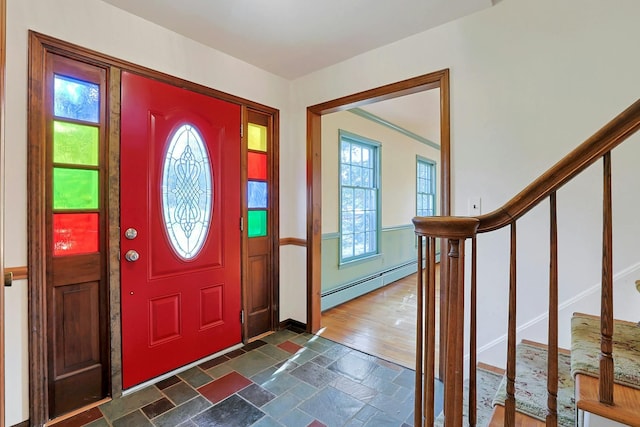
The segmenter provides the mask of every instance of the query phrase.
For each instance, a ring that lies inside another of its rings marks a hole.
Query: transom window
[[[435,162],[419,156],[417,158],[417,170],[416,174],[417,180],[416,189],[416,212],[417,216],[435,216],[436,185]]]
[[[379,209],[379,143],[340,130],[340,247],[340,262],[346,262],[378,253]]]

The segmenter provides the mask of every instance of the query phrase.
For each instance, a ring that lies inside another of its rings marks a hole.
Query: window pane
[[[351,181],[350,185],[355,186],[362,186],[362,168],[361,168],[357,166],[352,166],[350,167],[351,171]]]
[[[267,210],[253,210],[248,212],[248,237],[259,237],[267,235]]]
[[[267,183],[260,181],[248,181],[247,194],[248,192],[248,208],[267,208]]]
[[[344,212],[349,212],[353,211],[354,207],[354,196],[353,192],[354,190],[350,188],[343,188],[342,191],[342,199],[341,204],[342,202],[341,210]]]
[[[351,185],[351,169],[348,165],[342,167],[340,173],[341,180],[340,184],[343,185]]]
[[[179,128],[171,135],[164,161],[161,188],[163,218],[167,234],[173,248],[180,257],[188,260],[194,258],[202,248],[210,227],[211,213],[213,206],[213,197],[212,174],[207,150],[200,133],[194,126],[186,124]]]
[[[341,220],[341,229],[343,234],[349,234],[353,233],[354,229],[354,216],[352,212],[345,212],[347,213],[342,213]]]
[[[267,155],[262,153],[248,152],[247,156],[248,164],[248,178],[251,179],[263,180],[267,180]]]
[[[353,237],[354,241],[354,256],[364,255],[365,251],[365,234],[366,233],[362,232],[360,233],[355,233]]]
[[[54,256],[68,255],[98,252],[99,226],[98,213],[83,214],[53,214],[53,252]]]
[[[99,198],[98,171],[92,170],[72,169],[55,167],[53,171],[53,209],[98,209],[99,205]]]
[[[359,145],[353,144],[352,143],[351,150],[351,164],[356,165],[360,165],[362,157],[362,149]]]
[[[366,194],[364,189],[355,189],[354,192],[354,209],[357,211],[361,211],[365,209],[365,194]]]
[[[248,148],[251,150],[255,150],[265,152],[267,151],[267,127],[251,123],[248,123]]]
[[[341,163],[347,164],[350,163],[351,144],[350,146],[350,144],[346,142],[342,142],[341,147]]]
[[[99,139],[98,128],[96,127],[58,121],[54,121],[53,144],[53,161],[56,163],[62,163],[98,166],[98,149]]]
[[[342,238],[342,246],[341,250],[343,259],[344,258],[349,258],[354,256],[353,241],[353,237],[350,233],[349,235],[344,235]]]
[[[63,76],[56,75],[54,78],[54,114],[59,117],[67,118],[98,123],[99,119],[99,85]]]

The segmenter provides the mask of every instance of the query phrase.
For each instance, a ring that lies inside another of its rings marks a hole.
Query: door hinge
[[[244,231],[244,219],[242,216],[240,219],[240,231]]]
[[[244,324],[245,322],[244,310],[241,310],[240,314],[240,318],[241,324]]]

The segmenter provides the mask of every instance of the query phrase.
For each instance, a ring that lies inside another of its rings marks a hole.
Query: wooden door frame
[[[46,318],[46,295],[44,288],[46,283],[45,230],[46,211],[44,203],[45,185],[43,171],[44,164],[42,144],[45,126],[38,106],[42,98],[40,94],[43,89],[31,76],[44,74],[45,56],[50,52],[109,69],[107,94],[110,105],[107,115],[108,125],[107,149],[109,154],[108,167],[109,185],[108,230],[108,279],[110,294],[109,318],[116,320],[111,322],[109,330],[111,338],[111,393],[113,397],[121,396],[121,350],[120,312],[119,241],[120,237],[119,226],[119,132],[120,76],[122,71],[129,71],[201,94],[248,107],[272,116],[274,123],[274,147],[278,147],[279,110],[274,108],[141,66],[33,31],[29,31],[29,85],[28,106],[29,113],[28,132],[28,183],[28,305],[29,337],[29,413],[31,425],[44,425],[48,420],[48,392]],[[271,268],[275,283],[279,284],[279,264],[274,264]],[[279,253],[279,240],[276,232],[273,242],[274,254]],[[274,217],[279,218],[279,208],[274,205]],[[274,298],[277,298],[279,286],[274,286]],[[243,200],[243,209],[246,209],[246,200]],[[245,285],[243,276],[242,293]]]
[[[325,114],[341,111],[377,102],[432,89],[440,88],[440,124],[441,150],[440,189],[441,215],[448,216],[450,212],[450,104],[449,68],[350,95],[308,107],[307,112],[307,320],[307,331],[312,334],[321,329],[321,226],[322,222],[321,209],[322,190],[321,185],[321,151],[322,147],[321,124],[321,117]],[[446,263],[446,257],[442,257],[442,261]],[[444,278],[441,273],[441,283]]]
[[[5,407],[5,345],[4,332],[5,328],[4,297],[4,276],[5,272],[4,267],[4,236],[5,184],[5,140],[4,136],[5,132],[5,81],[6,59],[6,0],[0,0],[0,170],[3,170],[0,174],[0,274],[2,277],[2,283],[0,286],[0,353],[2,356],[0,366],[0,427],[4,427],[6,414]]]

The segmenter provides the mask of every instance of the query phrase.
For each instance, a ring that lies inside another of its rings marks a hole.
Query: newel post
[[[417,337],[416,384],[416,408],[414,424],[418,426],[424,426],[426,420],[432,420],[433,402],[424,402],[425,393],[419,391],[432,388],[433,374],[433,365],[431,361],[435,351],[434,346],[423,344],[432,342],[435,331],[435,322],[425,322],[423,307],[428,311],[432,310],[433,299],[426,298],[432,291],[419,288],[433,282],[434,269],[430,267],[430,260],[435,258],[435,244],[426,244],[426,269],[423,265],[422,252],[422,241],[425,236],[429,242],[439,238],[447,240],[448,254],[447,271],[440,273],[445,275],[443,285],[447,287],[447,301],[441,301],[441,309],[447,313],[447,335],[444,349],[440,349],[440,358],[446,358],[444,376],[444,409],[445,425],[453,427],[461,427],[463,415],[463,384],[464,370],[463,366],[464,336],[464,289],[465,239],[474,238],[480,221],[476,218],[444,217],[415,217],[413,221],[416,234],[419,238],[418,259],[418,300],[417,330],[423,333]]]

